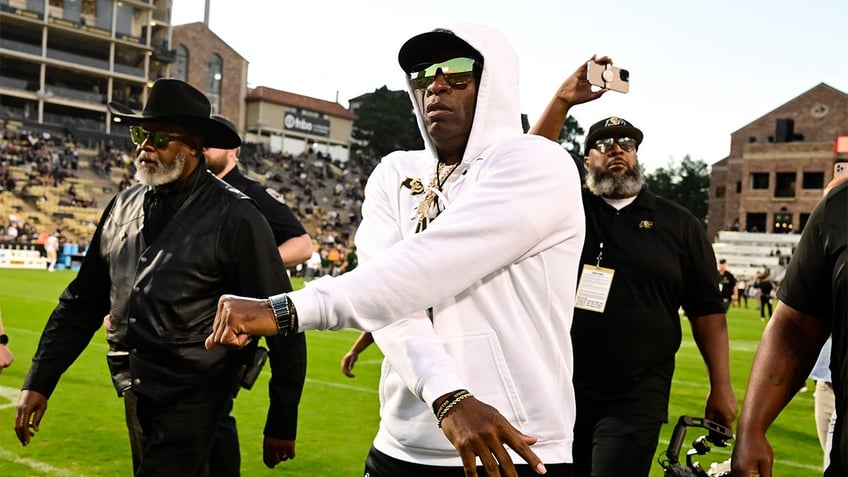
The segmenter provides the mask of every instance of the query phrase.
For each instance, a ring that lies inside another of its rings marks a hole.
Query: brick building
[[[336,102],[332,102],[266,87],[260,86],[249,91],[246,98],[246,119],[247,141],[263,143],[272,152],[284,152],[295,155],[305,152],[319,152],[335,160],[348,161],[354,113]]]
[[[171,44],[176,54],[175,61],[171,65],[169,77],[185,81],[206,94],[212,104],[213,112],[226,116],[243,131],[245,118],[244,100],[247,92],[248,61],[213,32],[202,22],[173,26]]]
[[[833,178],[833,165],[838,158],[848,160],[848,155],[837,155],[835,144],[837,136],[848,136],[848,94],[822,83],[789,101],[731,134],[730,155],[712,166],[710,180],[708,237],[715,238],[722,229],[756,232],[800,233],[817,201],[821,198],[824,186]]]

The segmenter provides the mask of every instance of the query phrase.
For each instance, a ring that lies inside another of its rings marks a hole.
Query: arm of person
[[[103,322],[103,317],[109,313],[111,283],[107,264],[99,254],[101,231],[99,226],[92,239],[90,250],[87,254],[76,277],[61,294],[58,305],[53,311],[47,321],[18,400],[15,419],[15,432],[22,445],[27,446],[39,427],[47,408],[47,403],[61,376],[82,352]],[[103,214],[102,224],[112,207],[113,201]]]
[[[480,176],[470,190],[460,196],[424,231],[398,243],[372,261],[338,277],[327,277],[311,282],[309,287],[287,294],[296,307],[296,323],[300,330],[353,328],[370,331],[458,294],[491,273],[527,256],[531,256],[553,244],[570,240],[583,233],[582,211],[572,210],[582,205],[579,188],[562,186],[570,183],[579,184],[577,169],[565,150],[557,144],[528,135],[499,147],[498,156],[474,172]],[[247,335],[273,335],[279,333],[273,311],[267,301],[225,295],[220,298],[214,330],[207,341],[209,346],[242,347],[248,342]],[[572,207],[539,207],[548,203],[579,204]],[[446,264],[464,273],[444,273]]]
[[[302,394],[306,372],[306,341],[304,333],[294,333],[289,335],[267,337],[271,375],[268,387],[270,402],[263,435],[263,462],[271,469],[281,462],[295,457],[295,444],[299,403]],[[254,206],[246,201],[240,201],[234,214],[237,224],[230,239],[232,249],[229,255],[233,261],[229,267],[233,272],[233,279],[242,294],[257,297],[292,289],[281,258],[276,252],[275,239],[268,223]]]
[[[264,431],[263,450],[263,461],[267,467],[272,468],[281,462],[295,458],[295,445],[299,402],[301,398],[306,374],[307,363],[306,358],[306,341],[304,333],[297,333],[292,335],[284,336],[265,337],[269,348],[269,359],[271,370],[271,376],[268,386],[270,403]]]
[[[808,375],[822,345],[829,335],[831,328],[829,322],[803,313],[783,303],[779,302],[764,332],[754,358],[737,430],[736,440],[731,460],[733,476],[747,477],[756,475],[771,477],[774,455],[766,437],[767,429],[795,394]]]
[[[344,375],[350,378],[356,377],[352,372],[359,355],[369,346],[374,342],[372,333],[368,332],[362,332],[353,344],[350,349],[343,357],[340,363],[341,369]]]
[[[11,351],[6,344],[0,344],[0,372],[4,368],[8,367],[14,361],[14,357]],[[2,316],[0,313],[0,335],[5,334],[2,320]]]
[[[612,59],[606,56],[598,58],[594,54],[587,62],[583,62],[561,85],[546,107],[538,121],[531,128],[528,133],[548,138],[553,141],[558,142],[569,111],[572,106],[594,100],[598,98],[608,91],[604,88],[597,91],[592,91],[592,85],[588,82],[587,73],[587,65],[589,61],[612,64]]]
[[[726,318],[725,314],[712,314],[691,318],[690,323],[694,339],[705,362],[708,372],[710,384],[710,391],[706,403],[705,414],[706,418],[725,425],[731,428],[736,416],[738,408],[731,384],[729,366],[729,344]]]
[[[311,257],[313,249],[311,236],[307,233],[291,238],[280,244],[278,248],[281,257],[286,267],[293,267],[305,262]]]

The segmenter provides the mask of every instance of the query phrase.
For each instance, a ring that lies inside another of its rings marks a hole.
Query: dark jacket
[[[210,334],[219,296],[227,293],[263,298],[290,289],[289,283],[268,225],[251,200],[200,167],[185,181],[191,188],[153,242],[146,245],[143,235],[145,186],[137,185],[123,191],[109,203],[78,275],[63,293],[47,324],[24,386],[49,396],[61,375],[85,347],[107,312],[111,314],[111,327],[108,331],[113,378],[120,393],[130,387],[157,400],[171,399],[198,389],[220,389],[231,394],[236,389],[241,366],[251,351],[205,350],[204,340]]]

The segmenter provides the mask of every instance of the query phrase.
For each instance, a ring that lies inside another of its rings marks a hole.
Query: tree
[[[568,115],[563,125],[560,135],[559,142],[570,152],[582,156],[582,145],[576,138],[583,136],[585,131],[579,124],[577,120],[572,116]]]
[[[382,157],[395,150],[411,150],[423,148],[423,142],[407,91],[391,91],[384,85],[372,93],[356,110],[357,117],[353,124],[351,150],[354,158],[358,159],[363,172],[367,177]]]
[[[645,180],[651,191],[662,197],[672,200],[685,207],[703,223],[706,223],[708,208],[709,173],[707,164],[701,160],[694,161],[687,154],[680,163],[670,160],[667,166],[650,173],[645,174]]]

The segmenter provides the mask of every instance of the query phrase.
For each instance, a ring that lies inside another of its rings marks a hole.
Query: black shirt
[[[848,184],[843,184],[829,193],[816,207],[810,217],[777,294],[780,301],[803,313],[832,322],[832,340],[831,368],[837,418],[834,432],[830,467],[825,476],[848,476],[848,394],[848,303],[848,224]]]
[[[290,239],[307,233],[303,226],[283,200],[279,193],[243,175],[236,166],[222,178],[226,182],[253,199],[258,205],[260,210],[269,222],[278,246]]]
[[[682,306],[688,316],[695,317],[725,312],[718,290],[715,256],[702,226],[690,212],[678,205],[643,189],[632,203],[618,211],[585,189],[583,199],[587,222],[586,237],[581,259],[582,264],[596,265],[603,244],[600,266],[614,270],[614,276],[604,314],[576,308],[572,330],[575,365],[574,380],[579,409],[582,403],[624,413],[634,413],[666,419],[675,354],[681,344],[682,330],[678,309]]]
[[[727,300],[732,299],[736,286],[737,281],[732,273],[726,271],[719,274],[719,283],[720,291],[722,298]]]

